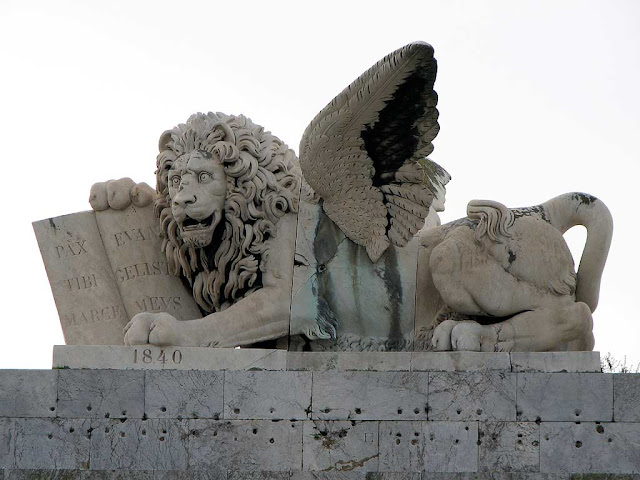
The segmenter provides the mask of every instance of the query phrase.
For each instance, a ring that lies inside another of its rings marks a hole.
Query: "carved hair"
[[[234,116],[211,112],[194,114],[186,122],[162,134],[160,141],[156,175],[158,196],[154,207],[164,236],[163,249],[166,254],[170,273],[175,276],[182,274],[191,284],[194,298],[200,307],[207,312],[222,311],[239,299],[262,287],[262,278],[268,253],[268,239],[276,235],[276,222],[287,213],[297,211],[300,175],[295,153],[277,138],[242,115]],[[187,246],[180,237],[178,225],[171,212],[167,173],[179,156],[196,150],[204,151],[222,163],[227,177],[227,191],[224,216],[224,230],[220,236],[214,236],[215,245],[203,248]]]

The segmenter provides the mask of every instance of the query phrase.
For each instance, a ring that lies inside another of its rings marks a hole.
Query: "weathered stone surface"
[[[423,372],[313,372],[312,418],[330,420],[334,419],[371,420],[418,420],[427,418],[427,399],[428,373]]]
[[[131,470],[111,471],[72,470],[58,469],[17,469],[13,470],[6,470],[5,479],[18,480],[121,480],[155,480],[154,471],[135,471]]]
[[[291,312],[290,334],[295,335],[306,333],[312,336],[327,332],[335,328],[338,340],[314,340],[309,343],[312,350],[362,351],[373,350],[409,350],[413,339],[417,253],[417,239],[412,240],[403,248],[390,246],[382,259],[376,263],[372,262],[363,248],[348,240],[338,226],[327,217],[320,205],[301,201],[298,216],[296,255]]]
[[[540,445],[539,425],[535,423],[516,422],[481,422],[478,427],[479,445],[479,470],[493,472],[539,472]]]
[[[273,349],[244,349],[189,347],[159,347],[150,345],[138,346],[90,346],[72,345],[54,346],[53,367],[63,369],[133,369],[154,370],[165,369],[188,370],[286,370],[286,351]]]
[[[228,473],[226,469],[221,469],[211,468],[213,469],[201,470],[195,470],[191,469],[184,471],[155,471],[153,479],[156,480],[228,480]]]
[[[206,418],[217,419],[222,417],[223,407],[224,371],[187,371],[168,370],[164,371],[145,371],[145,412],[148,418]]]
[[[250,472],[232,471],[228,471],[228,480],[289,480],[290,472],[280,472],[260,471]]]
[[[514,421],[516,417],[516,374],[501,372],[492,372],[453,372],[429,373],[429,420],[443,420],[458,421],[469,420],[493,420]]]
[[[290,480],[421,480],[421,473],[397,472],[380,472],[344,471],[315,472],[311,471],[303,471],[301,472],[291,472]]]
[[[81,419],[17,418],[14,423],[15,433],[15,469],[88,469],[90,457],[90,421]]]
[[[600,357],[600,352],[585,352],[511,352],[510,355],[512,367],[512,371],[517,372],[597,372],[601,372]]]
[[[640,422],[640,374],[613,374],[614,396],[614,420],[617,422]]]
[[[601,423],[583,422],[579,423],[557,422],[543,422],[540,426],[540,468],[542,472],[593,473],[640,473],[640,423]]]
[[[478,435],[477,424],[472,422],[413,422],[380,422],[379,448],[380,452],[380,471],[408,471],[417,472],[424,471],[431,472],[444,471],[453,472],[476,471],[478,464],[478,449],[477,445]]]
[[[518,373],[517,399],[518,419],[524,421],[533,421],[537,420],[548,421],[611,421],[613,417],[613,375],[593,373]]]
[[[58,399],[58,407],[57,412],[59,417],[84,418],[142,418],[144,411],[144,372],[99,370],[61,370],[59,374]]]
[[[247,372],[234,371],[225,373],[224,398],[224,418],[229,419],[293,419],[300,420],[307,419],[311,406],[311,393],[312,377],[310,372],[283,371],[279,372]]]
[[[133,419],[123,421],[110,419],[106,420],[94,421],[91,437],[91,470],[127,469],[132,470],[183,470],[187,468],[187,453],[188,433],[186,420],[154,419],[145,420]]]
[[[46,370],[0,370],[0,417],[52,417],[56,415],[56,404],[58,372]]]
[[[319,421],[304,422],[303,431],[303,464],[305,470],[322,471],[378,471],[378,422]]]
[[[478,473],[431,473],[423,480],[571,480],[570,475],[566,474],[523,473],[513,472],[508,473],[488,472],[482,472]],[[574,479],[577,480],[604,480],[599,478],[588,479]]]
[[[4,468],[10,468],[14,467],[15,458],[14,451],[15,443],[14,445],[15,432],[14,419],[0,418],[0,472]]]
[[[454,352],[412,352],[411,359],[411,371],[443,371],[447,372],[460,371],[483,371],[488,370],[511,371],[511,366],[508,353],[501,352],[497,353],[475,352],[456,351]]]
[[[299,352],[291,351],[286,353],[286,369],[292,371],[317,371],[338,370],[338,352]]]
[[[302,470],[302,422],[282,421],[276,422],[263,420],[243,421],[189,420],[189,467],[195,469],[226,468],[232,470],[240,470],[257,471],[261,470],[278,471]]]
[[[338,369],[345,371],[409,371],[411,364],[411,352],[373,352],[365,351],[363,352],[342,352],[338,353]]]
[[[397,472],[386,472],[338,471],[321,472],[304,471],[300,472],[291,472],[290,480],[421,480],[421,473]]]

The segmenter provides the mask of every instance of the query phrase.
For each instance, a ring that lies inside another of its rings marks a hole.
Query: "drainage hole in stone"
[[[162,436],[160,437],[159,438],[160,441],[164,441],[165,439],[166,438]]]
[[[400,407],[397,411],[397,412],[399,415],[403,413],[403,411]]]
[[[517,443],[518,445],[522,445],[522,440],[518,440]]]
[[[87,411],[91,411],[92,409],[91,405],[90,405],[86,407]]]
[[[234,414],[239,414],[240,412],[241,411],[237,408],[234,408],[233,410]]]
[[[141,431],[142,435],[146,435],[146,430],[142,429],[144,430]]]
[[[455,444],[459,444],[459,440],[457,438],[455,441]]]
[[[414,432],[414,436],[417,437],[419,437],[420,433],[419,435],[419,432]]]
[[[48,439],[52,439],[53,437],[53,435],[52,434],[48,434]]]
[[[461,409],[457,409],[456,412],[459,416],[461,413]]]
[[[580,441],[576,441],[575,444],[576,448],[580,448],[582,446],[582,442]]]
[[[596,429],[597,433],[602,434],[604,433],[604,429],[602,425],[597,425]]]
[[[74,427],[70,427],[69,432],[72,433],[75,431]]]
[[[127,412],[128,411],[124,410],[122,412],[122,416],[126,416]]]
[[[270,413],[273,414],[275,412],[275,408],[271,407],[270,409]]]
[[[399,438],[397,440],[396,438],[396,442],[395,440],[396,445],[400,445],[401,441]]]
[[[518,438],[522,438],[523,436],[523,434],[522,433],[518,433],[517,436]]]
[[[414,408],[414,413],[417,414],[421,413],[420,412],[420,411],[417,407],[415,410]]]
[[[217,436],[217,431],[214,431],[213,434],[213,436]]]
[[[110,414],[109,413],[105,413],[104,417],[107,418],[111,417],[110,416]]]
[[[396,433],[397,438],[398,437],[402,437],[402,434],[400,433]]]
[[[612,442],[612,438],[608,438],[607,442],[608,441],[610,444]]]
[[[55,407],[50,407],[49,410],[53,412],[54,410],[55,412]]]
[[[167,410],[167,408],[163,406],[163,407],[160,408],[161,412],[166,412]]]
[[[125,432],[120,432],[120,436],[123,437],[125,437]]]
[[[360,415],[362,412],[360,408],[356,408],[355,411],[356,414]]]
[[[577,409],[574,411],[575,415],[576,416],[580,416],[581,410]]]
[[[469,427],[467,426],[465,426],[465,430],[468,431],[469,429]]]
[[[273,443],[272,444],[275,442],[274,438],[270,438],[269,441],[269,443]]]
[[[477,409],[476,412],[477,415],[481,415],[482,413],[482,409]]]
[[[257,434],[257,430],[255,427],[252,431],[252,432],[254,435]]]
[[[107,433],[108,434],[110,430],[108,429],[110,428],[105,428],[105,433]]]

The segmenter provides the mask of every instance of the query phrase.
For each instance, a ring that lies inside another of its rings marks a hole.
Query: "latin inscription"
[[[151,240],[155,238],[161,238],[159,231],[159,229],[155,229],[151,227],[147,227],[145,228],[137,228],[113,234],[115,240],[118,247],[126,245],[135,242],[142,242]]]
[[[141,363],[148,364],[154,363],[171,364],[180,364],[182,360],[182,352],[179,350],[175,350],[171,353],[167,352],[162,348],[156,356],[151,349],[140,350],[136,348],[133,353],[134,353],[133,363],[137,364]]]
[[[55,248],[58,258],[68,258],[88,253],[85,246],[86,241],[84,240],[77,242],[69,243],[65,245],[56,246]]]
[[[73,326],[98,323],[107,323],[122,318],[122,313],[119,306],[109,306],[101,309],[91,309],[87,311],[67,314],[61,316],[61,323],[65,326]]]
[[[142,276],[161,275],[169,275],[167,262],[157,261],[155,262],[145,262],[132,265],[117,269],[115,273],[117,281],[120,283]]]
[[[161,296],[153,297],[148,296],[136,301],[136,305],[140,311],[161,311],[178,310],[182,309],[181,297],[163,297]]]
[[[97,286],[97,282],[95,274],[88,275],[75,277],[61,281],[69,291],[77,291],[92,288]]]

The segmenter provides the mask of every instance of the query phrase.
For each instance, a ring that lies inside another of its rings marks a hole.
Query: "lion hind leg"
[[[466,350],[496,352],[503,351],[559,351],[563,350],[588,351],[593,349],[594,343],[592,329],[593,325],[590,308],[584,303],[567,301],[533,310],[520,313],[504,321],[490,325],[483,325],[473,322],[462,322],[451,330],[451,344],[454,350]]]

